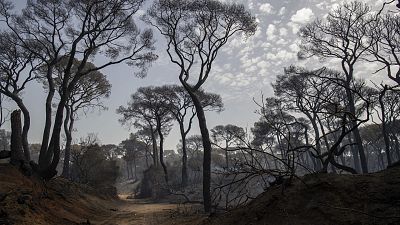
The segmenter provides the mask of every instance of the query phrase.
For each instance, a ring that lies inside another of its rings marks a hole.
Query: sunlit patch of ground
[[[126,200],[124,201],[120,201],[117,205],[115,213],[105,220],[93,220],[94,224],[109,225],[134,225],[138,224],[155,225],[174,225],[187,224],[189,225],[198,224],[202,221],[204,216],[201,215],[199,211],[201,206],[195,205],[181,205],[166,203],[157,203],[146,200]]]

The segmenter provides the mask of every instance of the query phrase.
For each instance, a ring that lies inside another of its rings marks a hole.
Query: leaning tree
[[[214,0],[202,0],[198,1],[190,0],[159,0],[154,2],[151,7],[143,18],[147,22],[155,27],[167,40],[167,52],[172,63],[179,67],[179,71],[178,76],[181,83],[189,94],[195,106],[196,112],[203,141],[204,152],[203,169],[203,188],[204,208],[206,212],[211,212],[211,194],[210,190],[211,178],[211,144],[204,111],[203,107],[199,98],[199,90],[208,78],[211,72],[212,66],[220,50],[234,34],[241,32],[248,36],[252,35],[256,31],[257,25],[255,18],[245,9],[243,5],[224,3]]]
[[[99,71],[94,71],[80,79],[70,93],[65,107],[64,131],[66,138],[62,176],[69,179],[70,173],[70,155],[72,140],[72,134],[74,127],[74,125],[80,111],[85,114],[94,109],[105,110],[107,109],[101,100],[109,97],[111,90],[111,85],[104,74]],[[59,90],[59,88],[63,79],[64,71],[67,62],[64,56],[54,68],[55,77],[54,81],[55,87]],[[77,67],[80,63],[79,60],[74,60],[74,65],[72,69],[73,74],[70,79],[72,80],[74,76],[74,71],[76,71]],[[95,68],[94,64],[89,62],[85,65],[86,69]],[[50,92],[51,87],[49,87],[47,82],[43,82]]]

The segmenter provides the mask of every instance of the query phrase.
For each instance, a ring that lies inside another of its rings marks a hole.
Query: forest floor
[[[73,183],[58,177],[46,183],[32,177],[25,177],[16,169],[9,165],[0,164],[0,225],[89,225],[200,225],[346,225],[400,225],[400,166],[392,168],[376,173],[361,175],[317,174],[304,176],[289,183],[272,187],[245,206],[233,210],[225,214],[208,217],[202,214],[200,205],[190,205],[154,202],[148,200],[128,199],[124,196],[109,196],[102,194],[90,187]]]
[[[28,178],[24,176],[15,168],[6,164],[0,164],[0,225],[94,225],[180,225],[188,224],[193,225],[200,224],[205,217],[200,213],[201,206],[199,205],[164,203],[156,203],[149,200],[126,199],[126,196],[106,196],[87,186],[76,184],[61,178],[54,179],[47,183],[44,183],[33,177]]]
[[[105,220],[99,220],[93,219],[93,224],[106,225],[179,225],[188,224],[192,225],[201,223],[204,217],[198,212],[201,206],[195,205],[180,205],[168,203],[157,203],[147,200],[125,200],[119,202],[116,207],[117,211]]]

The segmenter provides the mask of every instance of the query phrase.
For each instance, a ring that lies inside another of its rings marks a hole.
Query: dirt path
[[[188,224],[192,225],[199,224],[204,217],[198,213],[199,205],[181,205],[166,203],[154,203],[147,200],[122,200],[112,206],[116,207],[112,209],[113,213],[107,218],[99,220],[90,220],[93,224],[106,225],[183,225]]]

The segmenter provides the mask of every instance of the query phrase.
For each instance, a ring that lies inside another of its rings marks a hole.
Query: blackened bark
[[[138,180],[137,172],[137,168],[136,157],[133,157],[134,171],[135,180]]]
[[[361,169],[359,157],[359,152],[355,149],[353,145],[350,145],[350,148],[352,153],[355,170],[358,172],[361,172]],[[351,136],[351,134],[350,134],[348,135],[347,135],[349,143],[349,144],[353,143]]]
[[[182,144],[182,168],[181,175],[182,181],[181,185],[183,189],[184,188],[187,186],[188,182],[187,164],[187,153],[186,138],[186,134],[184,130],[183,123],[180,123],[180,129]]]
[[[63,120],[64,108],[66,104],[66,96],[70,95],[69,94],[66,90],[61,97],[59,104],[57,108],[55,119],[53,130],[48,149],[46,153],[46,157],[45,161],[49,161],[51,162],[47,167],[43,167],[46,168],[40,172],[41,176],[45,179],[50,179],[58,174],[56,169],[58,165],[60,158],[60,135],[63,123]]]
[[[130,169],[130,161],[127,161],[126,159],[126,164],[127,174],[127,178],[128,180],[131,179],[130,171],[129,167]]]
[[[385,107],[383,98],[384,98],[387,88],[386,85],[383,90],[380,92],[379,97],[379,102],[381,110],[382,129],[383,139],[384,137],[385,149],[388,166],[390,166],[392,163],[390,148],[390,144],[389,135],[387,129],[386,117],[385,112]]]
[[[157,120],[157,129],[156,127],[159,137],[160,140],[159,145],[160,163],[163,168],[165,178],[167,185],[168,183],[168,173],[166,165],[164,161],[163,151],[164,137],[162,131],[161,123],[161,119],[160,116],[157,115],[156,122]]]
[[[66,142],[64,156],[63,171],[61,176],[65,178],[70,178],[70,156],[71,152],[72,136],[72,132],[74,124],[74,119],[72,110],[68,105],[64,108],[66,109],[66,113],[64,123],[64,130],[66,137]]]
[[[47,79],[49,87],[49,91],[46,99],[45,108],[45,124],[43,134],[39,158],[39,163],[40,169],[46,169],[44,168],[51,163],[47,160],[49,160],[46,156],[46,154],[48,147],[52,122],[52,102],[55,92],[55,87],[54,82],[52,76],[53,71],[53,67],[49,66],[47,73]]]
[[[316,120],[316,116],[314,113],[313,117],[309,112],[305,111],[304,113],[308,118],[310,121],[314,131],[315,140],[316,144],[316,150],[319,157],[321,155],[321,151],[320,136]],[[314,157],[312,157],[313,159],[313,163],[315,164],[314,169],[316,171],[318,171],[322,169],[322,165],[321,160],[316,161]]]
[[[158,159],[157,142],[155,132],[152,126],[150,125],[151,136],[152,140],[153,156],[153,163],[156,168],[158,167],[159,163]]]
[[[347,79],[345,83],[346,89],[346,95],[348,102],[348,108],[353,117],[350,124],[354,127],[353,132],[354,140],[357,145],[358,155],[359,155],[361,168],[363,173],[368,173],[368,165],[365,154],[364,148],[363,148],[361,136],[359,130],[356,119],[357,117],[354,98],[350,84],[353,78],[352,74],[353,74],[351,69],[350,75],[347,75]]]
[[[20,110],[16,110],[11,113],[11,164],[20,166],[25,162],[25,158],[23,150],[22,141],[22,133],[21,116],[21,112]]]
[[[30,114],[28,110],[21,99],[19,97],[15,99],[14,99],[18,106],[21,110],[23,114],[24,119],[22,131],[21,136],[21,140],[24,153],[25,161],[28,162],[30,161],[30,154],[28,138],[28,134],[30,127]]]
[[[398,138],[397,139],[396,134],[393,134],[392,137],[395,143],[395,149],[397,157],[397,160],[400,161],[400,144]]]
[[[198,97],[193,91],[186,89],[191,97],[194,104],[202,137],[204,153],[203,151],[203,193],[204,209],[206,213],[211,213],[211,189],[210,191],[211,185],[211,152],[212,148],[206,121],[204,110]]]
[[[226,141],[225,152],[226,167],[227,171],[229,168],[229,160],[228,145],[228,141]]]

